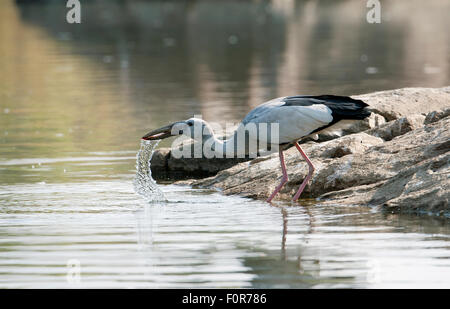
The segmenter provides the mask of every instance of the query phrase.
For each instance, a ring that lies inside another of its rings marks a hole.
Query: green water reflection
[[[58,1],[42,1],[42,5],[21,1],[6,0],[1,2],[0,63],[0,86],[1,158],[48,157],[67,155],[72,152],[136,149],[136,141],[147,129],[198,114],[211,121],[238,121],[253,107],[273,97],[303,93],[323,93],[352,94],[408,86],[443,86],[449,83],[450,41],[446,29],[450,29],[447,14],[450,7],[448,1],[410,1],[407,6],[400,1],[383,2],[383,22],[377,25],[368,24],[365,19],[366,7],[359,1],[187,1],[93,1],[83,4],[83,22],[79,25],[70,25],[65,20],[66,7]]]

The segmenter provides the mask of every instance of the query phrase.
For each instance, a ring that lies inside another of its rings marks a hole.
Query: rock
[[[168,160],[168,168],[169,174],[175,175],[176,174],[184,174],[190,177],[203,177],[213,175],[222,170],[227,169],[241,162],[250,160],[245,158],[240,159],[232,158],[214,158],[210,159],[202,158],[173,158],[171,155]]]
[[[375,187],[384,186],[394,188],[389,182],[382,184],[386,181],[393,181],[397,179],[407,179],[401,175],[411,174],[423,164],[428,167],[427,162],[448,153],[450,149],[450,116],[438,122],[416,129],[389,141],[372,147],[362,152],[340,158],[318,171],[310,185],[310,191],[313,197],[325,198],[325,194],[329,192],[370,185]],[[390,199],[394,197],[385,193],[381,194],[385,199],[378,199],[373,196],[376,190],[363,187],[363,192],[360,196],[366,204],[376,205],[389,204]],[[447,180],[443,182],[436,182],[434,187],[448,186],[449,180],[447,175]],[[405,203],[400,206],[410,209],[412,205]],[[352,192],[352,198],[358,196],[357,192]],[[398,187],[394,191],[399,192]],[[398,199],[396,203],[401,203]],[[427,205],[425,201],[422,205]]]
[[[450,195],[449,157],[450,147],[450,116],[410,131],[385,142],[380,138],[364,133],[354,134],[319,144],[307,143],[302,146],[317,169],[311,181],[301,197],[318,198],[322,204],[361,204],[377,206],[396,211],[417,213],[429,211],[437,212],[450,211],[448,200]],[[197,186],[220,188],[224,194],[238,194],[248,197],[265,199],[280,181],[281,175],[278,158],[273,155],[267,160],[251,164],[246,162],[220,172],[214,177],[193,182]],[[280,200],[290,200],[307,174],[308,167],[295,148],[284,151],[289,180],[276,198]],[[415,117],[405,117],[403,123],[407,122]],[[417,117],[417,123],[425,117]]]
[[[254,164],[248,162],[240,164],[230,169],[220,172],[214,177],[194,182],[194,185],[202,187],[214,187],[222,190],[226,194],[242,194],[248,197],[265,198],[273,189],[281,177],[281,172],[279,160],[277,155],[272,155],[270,159],[265,161]],[[364,133],[359,133],[322,143],[317,144],[311,143],[303,144],[302,147],[311,159],[316,167],[316,176],[319,170],[326,168],[332,169],[329,165],[333,163],[331,156],[336,158],[345,157],[350,154],[354,154],[361,153],[373,146],[381,144],[384,140]],[[298,153],[295,147],[285,151],[285,160],[288,167],[288,173],[290,181],[286,184],[281,193],[287,193],[291,194],[291,191],[296,189],[308,172],[308,168],[306,163]],[[305,192],[311,193],[310,185]]]
[[[399,173],[388,180],[377,182],[373,184],[353,187],[344,190],[331,192],[321,196],[320,199],[323,203],[334,204],[338,203],[353,204],[363,204],[379,206],[390,212],[415,213],[422,214],[426,213],[439,214],[448,214],[449,210],[450,184],[450,156],[449,153],[430,159],[408,168],[406,168]]]
[[[354,99],[360,99],[369,104],[369,109],[373,112],[371,116],[363,120],[357,121],[353,121],[349,126],[344,128],[339,132],[327,131],[319,134],[318,141],[321,142],[331,140],[349,134],[361,132],[367,130],[376,128],[382,125],[387,121],[390,122],[407,116],[412,128],[416,127],[415,121],[412,117],[419,119],[419,116],[423,116],[433,111],[448,108],[450,104],[450,87],[442,88],[405,88],[352,96]],[[385,137],[392,135],[391,139],[399,134],[401,130],[396,133],[390,134],[386,132]],[[448,111],[438,112],[440,116],[450,112]],[[309,138],[304,141],[312,140]]]
[[[321,203],[326,204],[369,205],[396,212],[429,213],[450,215],[449,197],[450,193],[450,87],[436,89],[422,88],[409,88],[379,92],[354,97],[364,100],[369,104],[373,114],[365,120],[355,122],[343,131],[342,135],[319,135],[319,143],[309,140],[302,141],[302,147],[316,167],[312,180],[305,188],[302,198],[315,198]],[[169,149],[160,149],[152,157],[152,173],[157,178],[171,177],[177,179],[200,177],[210,177],[202,179],[183,181],[194,186],[220,189],[225,194],[234,194],[259,199],[266,199],[282,178],[278,153],[248,161],[250,159],[177,159],[172,157]],[[288,201],[292,198],[308,172],[308,166],[295,147],[285,150],[285,159],[289,180],[275,199]]]
[[[170,154],[170,148],[162,148],[155,150],[155,151],[152,156],[151,163],[150,167],[151,165],[152,176],[157,179],[161,179],[166,178],[167,165],[167,161]]]
[[[378,127],[368,130],[367,133],[381,138],[386,141],[392,140],[393,138],[404,134],[410,131],[418,128],[422,126],[426,117],[420,114],[408,116],[392,121],[388,122]]]
[[[320,149],[321,153],[316,155],[323,158],[339,158],[349,154],[361,153],[371,147],[375,145],[381,144],[383,140],[377,137],[375,137],[363,132],[363,133],[356,134],[345,136],[335,141],[331,142],[326,142],[322,144],[319,144],[316,148]],[[317,150],[313,150],[312,149],[313,153]]]
[[[317,135],[316,134],[317,138],[311,138],[309,137],[301,141],[301,143],[307,142],[313,140],[320,142],[328,141],[337,138],[344,136],[349,134],[362,132],[367,130],[375,128],[387,122],[384,117],[373,112],[369,117],[363,120],[350,121],[343,125],[340,130],[332,131],[326,131],[321,133]]]
[[[450,108],[447,108],[437,111],[430,112],[426,117],[424,121],[424,124],[427,124],[435,122],[450,115]],[[449,104],[450,106],[450,101]]]
[[[408,88],[372,93],[353,97],[361,99],[368,103],[373,112],[371,116],[364,120],[352,122],[339,133],[331,132],[319,134],[317,140],[321,142],[329,141],[350,134],[365,131],[369,134],[387,141],[421,126],[424,118],[420,113],[429,113],[425,122],[437,121],[449,113],[448,108],[450,100],[450,87],[444,88]],[[208,159],[204,158],[192,159],[175,159],[167,148],[155,152],[151,162],[152,174],[157,179],[180,179],[209,177],[240,162],[248,161],[250,159]],[[327,150],[324,155],[336,158],[353,153],[351,149],[341,143],[341,146]],[[302,145],[308,145],[312,139],[308,138],[301,141]],[[439,110],[446,107],[448,109],[430,114],[434,110]],[[223,132],[224,135],[232,132]],[[354,143],[351,147],[356,147]],[[342,141],[351,141],[345,139]]]
[[[366,130],[375,128],[382,125],[386,123],[386,119],[382,116],[378,114],[374,113],[372,113],[369,117],[363,120],[356,121],[351,124],[348,128],[343,129],[344,134],[348,134],[361,132]]]
[[[421,113],[426,114],[433,111],[449,107],[450,97],[450,87],[446,87],[442,88],[405,88],[378,92],[355,96],[351,96],[357,99],[361,99],[370,105],[370,109],[375,113],[383,116],[388,121],[394,120],[414,114]]]
[[[177,180],[193,178],[202,178],[211,176],[222,170],[229,168],[241,162],[244,162],[250,160],[249,158],[222,158],[224,159],[216,158],[211,159],[203,158],[174,158],[171,154],[171,148],[162,148],[156,150],[152,156],[151,165],[152,177],[157,180]]]
[[[390,179],[381,186],[373,193],[369,204],[381,205],[387,209],[397,212],[432,212],[434,213],[448,210],[450,193],[450,154],[449,153],[427,160],[421,163],[405,169],[397,175]]]

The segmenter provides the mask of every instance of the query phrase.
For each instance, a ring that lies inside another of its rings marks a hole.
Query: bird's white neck
[[[211,126],[204,121],[200,131],[187,131],[186,135],[197,141],[196,145],[201,146],[203,155],[201,156],[208,158],[234,158],[255,157],[258,155],[262,155],[269,154],[278,150],[278,138],[272,138],[272,133],[278,133],[278,130],[271,131],[266,129],[259,131],[256,126],[246,126],[241,123],[234,132],[232,136],[225,140],[219,138],[215,135]],[[198,156],[200,149],[196,148],[195,152]],[[203,134],[190,134],[193,132],[200,132]],[[273,144],[269,141],[277,141]]]
[[[247,143],[243,145],[238,145],[237,140],[237,131],[235,131],[233,135],[229,138],[225,140],[219,139],[215,134],[204,136],[202,140],[202,145],[204,153],[208,156],[213,155],[218,158],[226,158],[245,157],[248,153],[246,145]]]
[[[215,157],[220,158],[234,158],[255,157],[259,155],[266,155],[278,151],[278,144],[269,145],[259,140],[254,139],[254,135],[259,135],[254,131],[251,135],[245,126],[241,124],[234,132],[232,136],[226,140],[220,139],[213,133],[212,129],[208,130],[208,134],[202,136],[201,140],[203,152],[207,158]]]

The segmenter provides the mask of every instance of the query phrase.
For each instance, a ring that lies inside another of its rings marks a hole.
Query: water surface
[[[1,197],[0,216],[0,288],[110,287],[119,288],[142,287],[156,288],[205,287],[301,288],[356,287],[408,288],[417,287],[450,287],[450,232],[448,222],[444,220],[383,214],[366,207],[353,207],[312,205],[275,207],[261,202],[235,197],[226,197],[214,192],[167,184],[161,188],[169,202],[149,204],[134,192],[130,175],[122,174],[118,180],[99,180],[7,185],[0,186]],[[69,266],[74,260],[80,265],[80,281],[73,280]]]

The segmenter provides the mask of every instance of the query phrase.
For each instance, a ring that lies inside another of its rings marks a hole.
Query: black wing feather
[[[283,99],[283,101],[286,103],[281,106],[310,106],[316,104],[326,105],[332,112],[333,124],[340,120],[347,119],[353,119],[357,120],[364,119],[372,113],[365,108],[369,105],[361,100],[354,99],[346,96],[326,95],[313,96],[307,95],[299,95],[297,96],[290,96]]]

